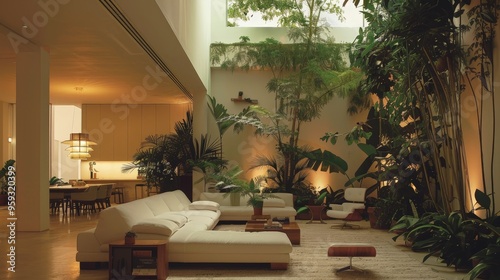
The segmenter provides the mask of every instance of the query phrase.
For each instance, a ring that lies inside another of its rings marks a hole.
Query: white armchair
[[[342,229],[346,227],[359,227],[359,225],[347,223],[350,221],[358,221],[362,220],[362,212],[365,208],[365,200],[366,188],[357,188],[351,187],[345,189],[344,196],[346,202],[339,204],[331,204],[328,206],[332,209],[326,211],[327,216],[336,219],[342,219],[344,223],[335,224],[330,227],[340,226]]]

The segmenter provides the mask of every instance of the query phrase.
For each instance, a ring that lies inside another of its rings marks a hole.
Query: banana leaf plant
[[[297,214],[303,213],[309,211],[309,209],[307,205],[316,205],[320,206],[321,205],[325,205],[325,201],[327,197],[330,193],[330,188],[328,187],[323,189],[319,191],[314,190],[316,189],[311,189],[310,192],[310,198],[306,205],[302,206],[297,209]]]
[[[11,180],[15,175],[15,169],[14,165],[16,160],[10,159],[5,162],[3,167],[0,170],[0,194],[2,194],[6,195],[8,192],[8,187],[10,186],[9,181],[9,177],[11,177]]]
[[[476,226],[476,227],[485,229],[481,233],[481,238],[487,240],[487,245],[471,257],[471,261],[475,264],[471,270],[467,274],[465,279],[469,279],[471,280],[479,278],[484,279],[495,279],[500,273],[500,266],[498,265],[500,262],[500,218],[499,213],[493,213],[492,206],[491,196],[479,190],[475,190],[475,196],[478,207],[474,210],[486,210],[486,217],[482,219],[476,216],[471,220]]]
[[[461,213],[453,212],[448,215],[444,214],[434,213],[424,217],[426,223],[420,224],[408,232],[407,238],[413,240],[412,250],[423,252],[427,252],[423,259],[424,262],[432,256],[438,256],[440,260],[448,266],[454,266],[458,269],[470,269],[472,266],[471,257],[488,246],[488,239],[482,238],[482,234],[486,229],[480,224],[475,223],[474,220],[464,218]]]
[[[492,241],[484,248],[478,252],[474,254],[471,258],[472,262],[476,263],[473,267],[468,273],[464,279],[468,279],[472,280],[477,279],[487,279],[492,280],[497,279],[498,275],[500,275],[500,227],[487,223],[483,222],[483,226],[489,229]]]
[[[288,38],[290,43],[283,43],[273,37],[255,43],[245,36],[240,36],[240,41],[232,44],[215,43],[211,45],[211,59],[212,65],[231,70],[238,69],[248,70],[255,69],[266,71],[272,76],[265,87],[274,103],[273,109],[253,105],[249,106],[246,113],[227,116],[222,121],[234,122],[237,129],[243,125],[253,127],[257,134],[272,137],[276,143],[276,157],[283,161],[275,169],[281,178],[282,188],[285,192],[292,192],[299,185],[293,185],[299,175],[302,155],[301,134],[304,125],[320,117],[322,109],[336,96],[344,97],[356,90],[361,74],[348,66],[342,56],[346,54],[346,44],[337,44],[321,17],[327,13],[341,15],[342,9],[336,1],[330,0],[325,1],[285,0],[274,1],[236,0],[228,4],[229,17],[247,20],[249,9],[262,14],[264,18],[278,20],[282,26],[288,28]]]
[[[147,136],[133,157],[133,161],[122,166],[122,172],[126,173],[135,170],[144,175],[148,186],[159,186],[161,192],[170,191],[179,187],[177,181],[180,175],[190,175],[194,167],[205,172],[210,168],[219,169],[227,162],[221,156],[221,145],[218,139],[211,140],[209,134],[202,134],[199,140],[193,136],[193,119],[191,111],[186,111],[186,118],[175,123],[174,132],[169,134],[153,135]]]

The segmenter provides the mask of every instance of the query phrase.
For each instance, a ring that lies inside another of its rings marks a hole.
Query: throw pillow
[[[193,201],[189,206],[189,210],[207,210],[216,211],[219,209],[220,205],[219,203],[211,201]]]
[[[155,218],[167,220],[174,222],[180,227],[182,227],[188,220],[188,218],[181,213],[175,212],[169,212],[165,213],[155,216]]]

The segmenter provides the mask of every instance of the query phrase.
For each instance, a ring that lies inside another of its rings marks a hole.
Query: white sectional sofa
[[[289,262],[292,246],[285,233],[277,232],[248,232],[226,231],[213,231],[219,220],[221,213],[218,203],[203,201],[191,202],[182,191],[177,190],[156,195],[111,207],[101,211],[98,222],[95,228],[79,233],[77,237],[77,248],[76,261],[80,262],[81,269],[92,268],[96,264],[108,262],[108,246],[110,242],[123,240],[125,233],[131,230],[137,232],[137,239],[154,239],[169,240],[168,251],[168,262],[232,263],[271,263],[271,268],[280,269],[286,269]]]
[[[224,193],[208,192],[202,192],[200,195],[200,201],[210,201],[217,202],[220,206],[221,215],[219,219],[222,221],[246,221],[250,220],[253,214],[253,210],[252,206],[247,205],[248,197],[237,196],[235,201],[233,203],[231,196]],[[293,199],[293,195],[289,193],[272,193],[272,197],[264,200],[263,215],[271,215],[271,217],[284,218],[288,218],[291,222],[295,221],[296,211],[294,208]]]

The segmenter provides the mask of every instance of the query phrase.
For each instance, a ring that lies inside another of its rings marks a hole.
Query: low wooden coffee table
[[[300,245],[300,229],[297,223],[295,222],[291,222],[287,224],[283,224],[282,228],[264,228],[265,222],[259,221],[249,221],[246,223],[245,230],[246,232],[250,232],[271,231],[275,231],[284,232],[288,237],[292,244],[296,245]]]

